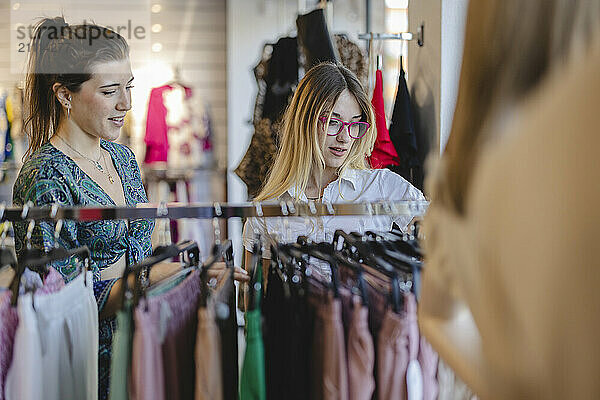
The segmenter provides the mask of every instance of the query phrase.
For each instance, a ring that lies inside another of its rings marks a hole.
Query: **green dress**
[[[13,205],[20,206],[31,200],[35,206],[49,206],[56,203],[62,206],[115,206],[114,202],[102,188],[97,184],[70,158],[49,143],[46,143],[26,160],[14,185],[13,192]],[[101,271],[116,262],[123,256],[127,257],[130,265],[150,255],[152,250],[150,237],[154,224],[152,220],[138,219],[129,221],[129,227],[124,220],[111,220],[84,222],[65,221],[58,243],[65,248],[73,248],[84,245],[89,246],[91,253],[91,267],[94,278],[94,289],[99,311],[103,309],[111,289],[117,279],[101,280]],[[110,155],[122,182],[126,205],[131,206],[148,201],[142,182],[139,168],[132,151],[125,146],[101,140],[101,145]],[[100,321],[99,362],[99,400],[106,399],[108,395],[111,345],[115,322],[115,317]],[[54,224],[50,222],[41,222],[36,224],[32,239],[32,246],[49,250],[54,244]],[[26,223],[15,223],[15,247],[19,257],[25,248]],[[53,265],[67,281],[76,268],[68,259],[62,262],[57,262]]]
[[[245,315],[246,321],[246,349],[242,369],[240,383],[240,400],[266,400],[265,364],[264,347],[261,326],[262,322],[260,304],[262,289],[250,288],[255,291],[255,300],[258,306],[253,310],[247,311]],[[257,277],[256,282],[262,282],[262,264],[260,261],[256,268]]]

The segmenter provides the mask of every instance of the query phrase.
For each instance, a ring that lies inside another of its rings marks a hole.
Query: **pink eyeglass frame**
[[[327,132],[325,133],[329,136],[337,136],[346,126],[350,126],[356,124],[365,124],[367,127],[362,135],[358,137],[355,137],[350,134],[350,130],[348,130],[349,136],[354,139],[359,139],[363,137],[371,126],[371,124],[367,122],[359,121],[347,122],[337,118],[332,117],[330,118],[323,116],[318,118],[320,121],[325,124],[329,122],[330,120],[334,120],[342,123],[342,125],[340,129],[335,134],[331,134]]]

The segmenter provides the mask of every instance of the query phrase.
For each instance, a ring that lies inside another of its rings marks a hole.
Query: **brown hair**
[[[577,31],[590,32],[600,19],[599,7],[586,0],[488,0],[469,2],[461,73],[456,108],[449,139],[443,157],[446,168],[440,181],[434,183],[433,194],[439,201],[460,214],[465,210],[471,176],[475,167],[479,150],[485,141],[484,124],[490,122],[490,118],[504,106],[513,105],[520,100],[541,82],[554,65],[567,61],[571,46],[588,42],[590,36],[580,35]],[[573,22],[575,14],[579,15],[578,24]]]
[[[318,133],[318,117],[331,114],[335,104],[343,91],[347,89],[355,98],[362,112],[362,120],[370,123],[371,127],[361,139],[354,140],[348,156],[338,171],[338,175],[346,168],[367,169],[366,157],[371,154],[376,137],[374,126],[374,116],[370,102],[360,82],[352,72],[339,63],[325,62],[312,67],[300,82],[283,117],[283,126],[280,139],[281,145],[265,185],[255,200],[262,201],[276,198],[295,185],[303,193],[313,172],[318,171],[322,173],[325,168],[325,162],[321,148],[324,138]],[[296,193],[297,201],[300,193]]]
[[[25,86],[26,117],[25,130],[29,138],[29,147],[25,159],[37,150],[55,134],[64,116],[62,105],[55,96],[53,85],[58,82],[72,92],[78,92],[84,82],[91,78],[91,69],[96,63],[128,59],[129,48],[124,38],[117,33],[107,28],[92,24],[76,25],[68,25],[62,17],[41,19],[36,25],[31,40],[31,48]]]

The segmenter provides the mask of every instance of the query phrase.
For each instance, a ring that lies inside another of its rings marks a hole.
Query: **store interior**
[[[589,153],[595,115],[587,109],[597,100],[598,78],[576,81],[597,66],[600,8],[585,1],[551,1],[546,10],[538,5],[472,6],[468,0],[145,0],[93,2],[89,0],[0,0],[0,260],[19,246],[7,221],[30,221],[26,251],[31,250],[34,221],[60,220],[60,227],[49,231],[57,250],[63,221],[156,219],[151,235],[152,255],[124,268],[121,283],[135,276],[135,288],[125,289],[112,328],[100,326],[100,359],[104,330],[126,325],[131,338],[114,329],[111,371],[97,381],[98,367],[81,367],[88,375],[67,398],[208,399],[408,399],[599,398],[600,386],[593,377],[600,369],[600,355],[589,333],[598,327],[597,261],[590,260],[600,214],[588,204],[600,198]],[[137,207],[79,208],[75,205],[37,209],[37,203],[13,205],[15,182],[27,158],[25,79],[32,25],[41,18],[62,15],[69,25],[88,21],[117,30],[129,43],[132,76],[131,105],[117,141],[134,151],[148,203]],[[284,113],[307,71],[324,60],[343,64],[358,78],[374,109],[374,149],[367,159],[369,170],[382,169],[401,176],[420,196],[379,199],[359,204],[326,204],[324,194],[298,202],[256,202],[281,149]],[[0,399],[43,398],[17,382],[29,364],[16,360],[24,341],[0,342]],[[250,217],[272,217],[276,240],[270,247],[247,243]],[[152,294],[150,267],[168,259],[184,266]],[[342,218],[355,235],[337,230],[313,237],[317,218]],[[192,284],[185,306],[169,311],[169,289]],[[403,216],[408,224],[374,232],[366,220]],[[536,11],[554,27],[546,32],[538,20],[528,31],[517,16],[519,6],[531,17]],[[26,279],[6,280],[0,267],[0,286],[17,294]],[[160,355],[140,350],[139,327]],[[58,399],[65,393],[49,384],[65,377],[50,375],[44,379]],[[224,261],[226,273],[210,278],[209,268]],[[249,285],[234,274],[236,265],[250,271]],[[122,358],[126,371],[116,376],[114,354]],[[330,266],[322,276],[325,289],[314,283],[324,271],[307,264]],[[194,315],[177,326],[167,322],[189,313]],[[354,325],[360,310],[365,310],[363,330]],[[549,101],[564,95],[570,102],[563,107]],[[574,139],[563,144],[559,127]],[[156,321],[142,320],[143,306]],[[2,302],[0,296],[0,322],[7,324]],[[516,130],[531,132],[518,142]],[[48,252],[36,256],[50,265]],[[460,135],[468,126],[478,133]],[[111,392],[101,388],[110,377]],[[40,311],[52,306],[40,299]],[[44,367],[56,365],[44,355]],[[488,12],[475,22],[476,11]],[[570,187],[574,176],[582,186]],[[311,233],[295,235],[311,225]],[[568,86],[558,76],[569,76]],[[558,188],[547,182],[556,177]]]

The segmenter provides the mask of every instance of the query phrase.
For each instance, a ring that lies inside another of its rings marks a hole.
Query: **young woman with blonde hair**
[[[387,200],[424,200],[422,193],[400,176],[386,169],[378,170],[370,169],[365,158],[371,153],[376,138],[373,110],[364,89],[354,74],[342,65],[333,63],[322,63],[310,69],[300,83],[284,115],[280,149],[266,183],[257,197],[256,201],[294,201],[301,202],[314,201],[327,203],[368,202]],[[304,235],[316,241],[330,241],[336,228],[347,231],[390,230],[394,222],[404,229],[413,216],[378,216],[374,217],[330,217],[312,218],[308,227],[304,218],[262,218],[250,218],[244,228],[244,246],[250,253],[256,232],[263,240],[263,258],[270,258],[269,243],[276,241],[295,241],[298,236]]]

